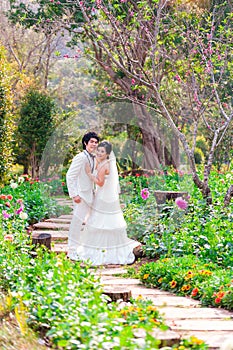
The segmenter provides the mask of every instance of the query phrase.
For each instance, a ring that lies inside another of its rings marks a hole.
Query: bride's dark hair
[[[107,141],[103,141],[99,143],[97,148],[102,147],[104,147],[106,151],[106,153],[109,155],[110,154],[112,150],[112,146],[111,143],[110,143]]]

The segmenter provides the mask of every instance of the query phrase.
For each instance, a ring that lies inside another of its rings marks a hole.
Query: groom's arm
[[[78,177],[82,167],[84,163],[84,159],[82,158],[81,154],[79,154],[73,158],[71,165],[67,172],[66,177],[67,186],[69,194],[70,197],[74,199],[75,203],[76,201],[77,203],[78,197],[80,199],[78,191]],[[80,201],[80,200],[78,201],[79,203]]]

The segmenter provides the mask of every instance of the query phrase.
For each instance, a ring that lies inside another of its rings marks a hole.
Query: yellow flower
[[[144,274],[143,279],[147,279],[149,276],[149,274]]]
[[[191,336],[191,340],[193,344],[195,344],[200,345],[204,343],[204,341],[195,337],[196,336]]]
[[[139,300],[143,299],[142,295],[140,293],[136,299]]]
[[[150,323],[151,322],[158,325],[159,324],[161,323],[155,319],[150,319]]]
[[[148,311],[157,311],[157,307],[153,305],[149,305],[147,308]]]
[[[170,282],[170,284],[171,288],[175,288],[177,284],[177,282],[173,280]]]

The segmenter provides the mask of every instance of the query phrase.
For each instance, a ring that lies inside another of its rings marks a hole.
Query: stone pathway
[[[177,296],[168,292],[157,289],[144,287],[138,279],[126,278],[119,277],[127,271],[127,267],[111,266],[106,266],[98,269],[96,273],[99,275],[106,291],[111,290],[127,290],[131,292],[133,298],[140,296],[143,298],[152,300],[155,306],[157,306],[161,314],[163,314],[166,324],[170,327],[170,332],[155,334],[159,339],[166,339],[167,344],[180,338],[186,338],[192,335],[205,341],[209,346],[209,350],[219,350],[225,341],[231,339],[230,343],[232,347],[226,349],[233,350],[233,313],[219,308],[202,308],[199,302],[190,298]],[[62,215],[58,218],[52,218],[34,225],[34,232],[39,233],[50,233],[52,237],[52,250],[58,253],[67,251],[68,230],[72,215]],[[59,204],[72,206],[71,201],[64,199],[60,199]]]

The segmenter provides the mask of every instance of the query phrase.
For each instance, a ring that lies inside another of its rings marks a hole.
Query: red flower
[[[13,196],[11,195],[7,195],[7,199],[10,200],[14,199],[13,198]]]
[[[221,302],[221,298],[217,297],[215,300],[216,305],[217,304]]]
[[[64,186],[65,186],[65,182],[61,182],[61,185]]]
[[[138,173],[135,174],[136,177],[140,177],[141,175]]]
[[[197,287],[193,289],[191,293],[191,296],[196,296],[198,294],[199,290]]]
[[[7,196],[3,194],[1,194],[0,197],[0,199],[5,200],[7,199]]]

